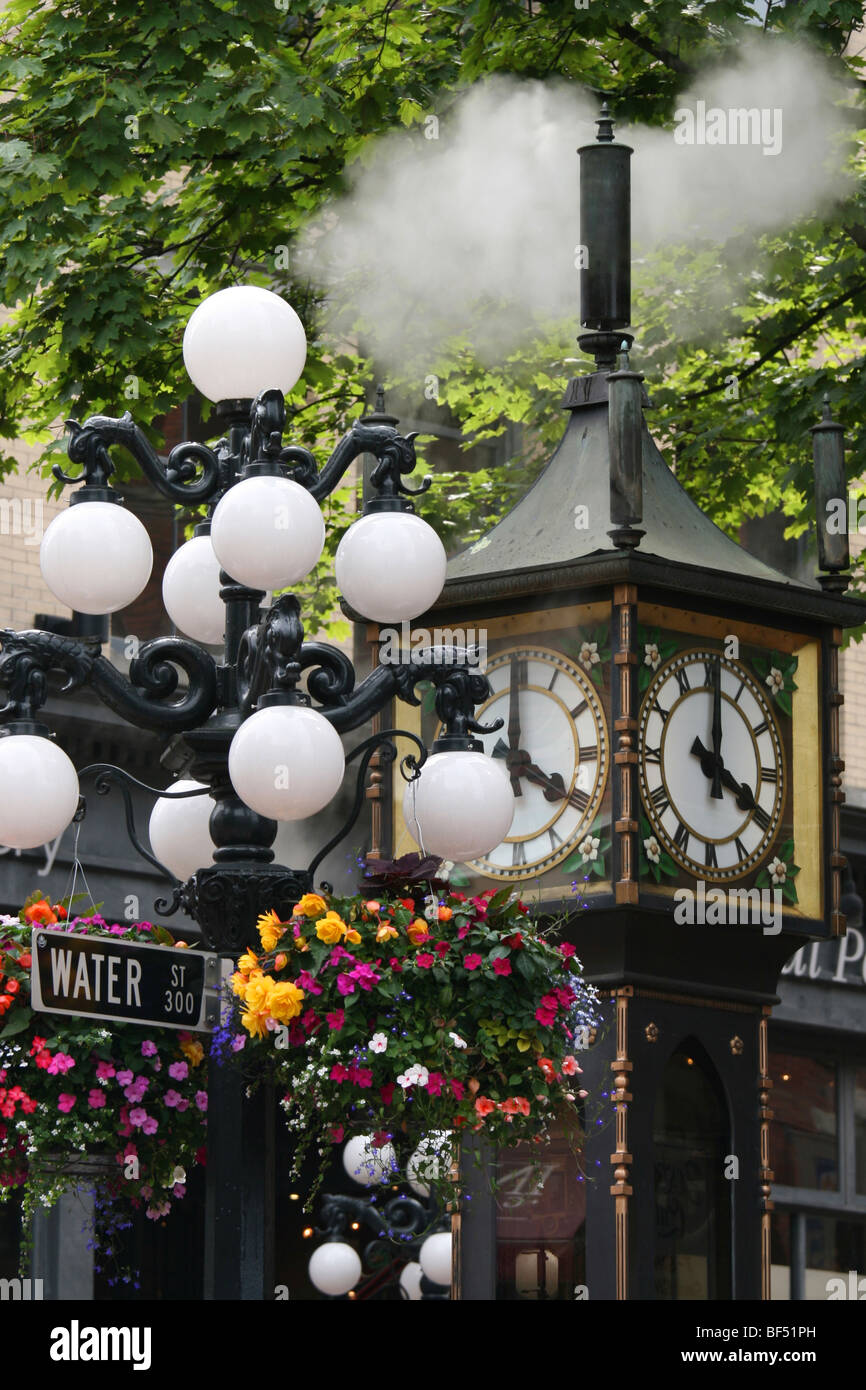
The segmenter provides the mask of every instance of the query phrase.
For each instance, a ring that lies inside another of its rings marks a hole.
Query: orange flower
[[[438,909],[438,918],[439,922],[446,922],[452,919],[453,914],[452,909],[441,905]]]
[[[417,946],[430,939],[430,933],[426,922],[420,918],[416,918],[407,928],[407,933],[412,943]]]
[[[237,963],[239,971],[243,974],[248,976],[252,972],[258,968],[258,958],[252,950],[248,950],[245,954],[240,957]]]
[[[495,1102],[483,1096],[479,1096],[475,1102],[475,1106],[476,1112],[482,1119],[492,1112],[496,1110],[497,1106]]]
[[[538,1059],[538,1065],[543,1072],[545,1079],[548,1083],[552,1083],[556,1078],[557,1074],[554,1065],[550,1059],[543,1057]]]
[[[24,911],[25,920],[31,924],[48,925],[56,924],[59,919],[46,900],[42,899],[33,904]]]
[[[31,952],[25,951],[18,957],[18,963],[21,968],[27,969],[31,968],[32,962]]]
[[[376,933],[376,941],[379,943],[385,942],[392,938],[396,938],[399,934],[397,930],[389,922],[381,922]]]
[[[275,970],[279,971],[283,969],[287,962],[287,957],[285,952],[281,952],[276,955],[274,965]]]
[[[201,1043],[191,1038],[185,1038],[180,1044],[180,1049],[184,1054],[193,1067],[200,1065],[204,1059],[204,1049]]]
[[[347,931],[345,941],[355,944],[359,944],[362,938],[359,932],[354,928],[350,927]]]
[[[248,977],[239,971],[230,976],[230,981],[234,994],[241,999],[245,999],[248,983]]]

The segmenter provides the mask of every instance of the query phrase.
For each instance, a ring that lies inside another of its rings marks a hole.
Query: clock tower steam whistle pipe
[[[579,335],[578,346],[595,357],[597,371],[613,371],[616,365],[616,353],[625,338],[628,349],[634,336],[621,330],[628,329],[631,317],[630,286],[631,239],[630,230],[630,163],[632,148],[614,143],[613,124],[606,101],[600,113],[596,143],[580,147],[580,206],[581,214],[580,321],[582,326],[593,331]]]
[[[629,343],[623,339],[619,370],[608,374],[609,417],[610,517],[614,527],[608,533],[618,549],[636,549],[645,531],[640,526],[643,511],[642,468],[642,390],[643,374],[630,370],[627,348]]]

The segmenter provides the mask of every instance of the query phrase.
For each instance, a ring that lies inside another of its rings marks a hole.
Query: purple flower
[[[180,1093],[172,1088],[166,1091],[164,1098],[164,1104],[168,1107],[173,1108],[178,1105],[182,1098]]]
[[[198,1109],[203,1112],[207,1111],[208,1100],[207,1091],[200,1090],[195,1093],[195,1103]]]
[[[188,1110],[190,1102],[187,1098],[182,1098],[177,1102],[176,1107],[177,1111],[183,1113],[187,1108]]]
[[[150,1040],[144,1040],[141,1045],[141,1054],[145,1057],[150,1057],[156,1055],[158,1050],[156,1044]]]
[[[116,1079],[121,1086],[127,1086],[134,1080],[134,1073],[128,1069],[117,1071]]]
[[[129,1115],[129,1123],[136,1127],[141,1127],[148,1118],[147,1113],[142,1107],[137,1107],[130,1110]]]
[[[186,1079],[188,1075],[188,1064],[182,1061],[178,1061],[171,1064],[168,1069],[169,1076],[174,1080],[181,1081]]]
[[[151,1135],[155,1133],[158,1128],[158,1120],[152,1116],[148,1116],[143,1122],[141,1126],[142,1132],[147,1135]]]
[[[340,994],[344,996],[349,995],[355,992],[355,981],[347,973],[341,973],[337,979],[337,987]]]
[[[88,1103],[89,1107],[95,1109],[104,1107],[106,1103],[105,1093],[98,1088],[94,1088],[89,1091],[88,1098]]]
[[[231,1045],[232,1052],[238,1052],[244,1048],[246,1039],[244,1034],[236,1034],[233,1039]]]

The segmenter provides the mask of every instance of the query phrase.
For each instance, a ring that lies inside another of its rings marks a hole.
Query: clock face
[[[609,758],[606,722],[596,687],[577,665],[553,649],[531,646],[501,651],[489,660],[486,671],[493,695],[475,714],[483,725],[502,717],[504,728],[483,738],[485,753],[504,760],[515,796],[515,812],[509,836],[490,854],[468,864],[476,873],[505,882],[536,878],[564,860],[586,834],[598,812],[604,794]]]
[[[657,844],[686,872],[706,881],[721,882],[737,879],[753,871],[767,855],[777,835],[787,792],[782,742],[774,713],[759,683],[743,664],[713,651],[697,649],[681,652],[659,666],[644,696],[640,716],[640,786],[642,802]]]

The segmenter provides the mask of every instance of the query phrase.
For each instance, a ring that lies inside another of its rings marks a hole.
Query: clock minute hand
[[[711,751],[705,748],[697,736],[691,746],[691,753],[699,758],[702,771],[706,777],[714,779],[717,773],[722,786],[735,793],[737,806],[743,810],[753,810],[755,806],[754,796],[750,788],[744,783],[740,784],[724,766],[721,759],[716,759]]]
[[[510,666],[509,711],[507,728],[508,748],[512,753],[517,752],[520,748],[521,728],[520,723],[519,698],[518,659],[512,656]],[[520,784],[520,775],[509,758],[508,766],[513,794],[517,797],[522,795],[522,790]]]
[[[721,688],[720,665],[718,657],[713,663],[711,677],[713,697],[712,726],[711,731],[713,756],[715,764],[710,794],[712,798],[721,799],[723,795],[722,787],[721,770],[723,765],[721,754],[722,731],[721,712]]]

